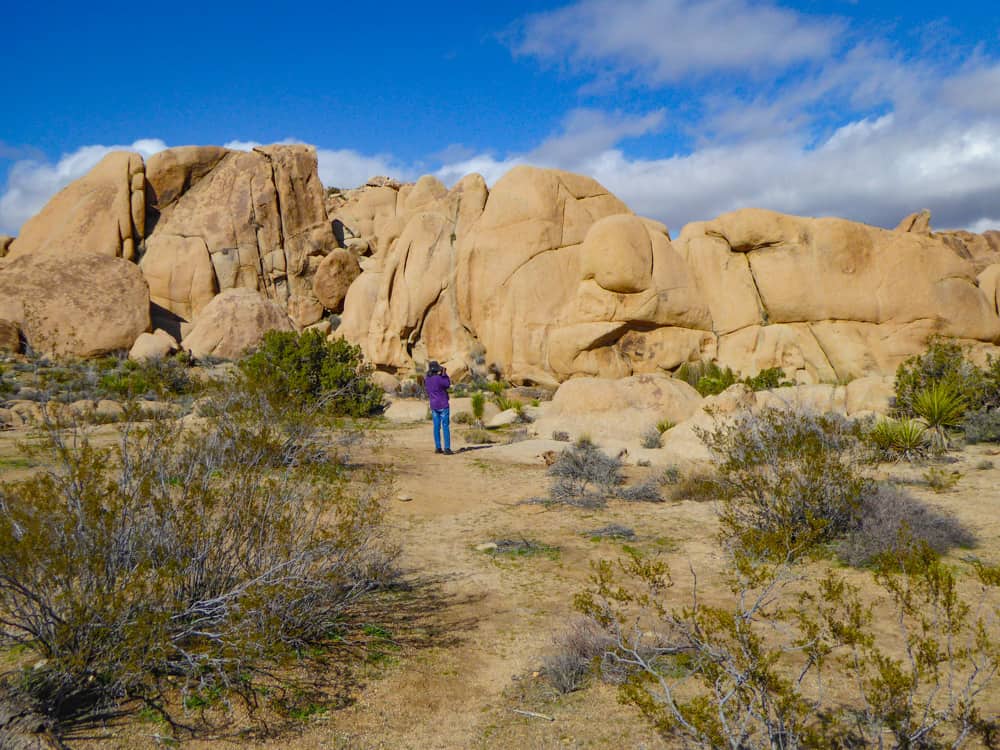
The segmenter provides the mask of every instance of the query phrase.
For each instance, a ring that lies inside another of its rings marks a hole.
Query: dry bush
[[[254,705],[257,680],[270,674],[275,666],[321,644],[349,641],[368,595],[393,577],[393,551],[383,540],[381,529],[383,487],[376,474],[350,477],[309,414],[276,412],[265,397],[243,392],[231,395],[204,427],[185,432],[176,420],[161,420],[144,427],[124,426],[117,446],[99,449],[81,431],[48,429],[45,448],[50,471],[0,486],[0,643],[22,646],[44,659],[20,683],[50,715],[61,717],[135,698],[157,702],[168,683],[184,690],[232,690]]]
[[[686,501],[697,502],[710,502],[718,499],[718,489],[713,474],[706,469],[695,470],[689,473],[683,474],[675,469],[676,474],[672,472],[669,476],[665,473],[664,478],[665,483],[671,487],[669,491],[671,500],[678,502]]]
[[[632,486],[619,488],[616,495],[619,499],[631,502],[654,502],[658,503],[664,500],[658,480],[652,478]]]
[[[661,439],[662,431],[655,426],[645,429],[641,436],[641,447],[648,449],[657,449],[661,447]]]
[[[622,463],[619,459],[610,457],[605,454],[591,442],[581,440],[561,453],[559,457],[548,469],[548,474],[553,477],[549,495],[552,502],[573,505],[581,507],[601,507],[608,497],[614,494],[624,480],[621,474]]]
[[[633,540],[637,537],[634,529],[618,524],[610,524],[603,527],[589,531],[582,532],[583,535],[593,539],[612,539]]]
[[[863,566],[887,554],[899,554],[907,547],[923,544],[941,555],[954,547],[970,547],[977,541],[972,532],[953,516],[915,499],[896,486],[881,483],[875,492],[865,496],[862,502],[859,524],[836,545],[839,556],[850,565]]]
[[[573,618],[565,629],[555,637],[553,643],[554,651],[543,660],[542,673],[550,684],[561,694],[566,694],[580,689],[593,669],[603,661],[606,653],[614,647],[614,640],[610,633],[591,618],[577,616]]]

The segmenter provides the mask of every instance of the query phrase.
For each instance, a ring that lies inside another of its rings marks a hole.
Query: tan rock
[[[292,296],[310,294],[314,269],[309,258],[318,260],[337,245],[326,213],[322,186],[318,178],[315,149],[303,146],[266,146],[246,153],[213,149],[183,149],[166,151],[150,160],[149,181],[157,197],[158,214],[150,238],[169,235],[201,239],[208,253],[219,291],[236,287],[258,290],[284,304]]]
[[[931,231],[930,220],[931,222],[931,213],[927,208],[909,215],[902,220],[896,228],[896,231],[920,234],[929,235]]]
[[[0,271],[0,318],[19,324],[27,341],[36,351],[62,356],[89,357],[115,351],[128,351],[138,336],[150,327],[149,289],[138,267],[123,259],[101,255],[75,253],[64,256],[54,253],[43,252],[16,257]]]
[[[88,174],[70,184],[53,197],[40,212],[26,222],[10,247],[9,255],[15,257],[42,252],[65,254],[89,253],[135,259],[136,250],[144,235],[144,169],[142,159],[138,154],[120,151],[107,154]],[[141,197],[133,202],[133,194]]]
[[[361,273],[361,268],[356,257],[350,251],[342,249],[334,249],[319,263],[314,277],[312,290],[316,298],[327,309],[339,313],[343,308],[348,289]]]
[[[140,262],[140,267],[149,285],[151,302],[187,321],[192,321],[214,297],[219,291],[214,268],[207,248],[202,237],[173,235],[161,232],[156,233],[147,240],[145,252]]]
[[[846,410],[848,416],[856,417],[867,414],[885,414],[889,412],[894,402],[895,393],[894,378],[890,376],[869,376],[851,381],[846,387]]]
[[[288,302],[288,314],[293,323],[299,328],[304,328],[312,325],[318,322],[322,319],[324,312],[324,307],[313,295],[303,296],[292,297]]]
[[[21,347],[20,336],[20,329],[18,324],[12,321],[0,319],[0,351],[6,351],[16,353],[20,352]]]
[[[196,358],[211,356],[226,359],[236,359],[260,344],[265,333],[270,330],[291,331],[295,328],[280,306],[251,289],[230,289],[219,294],[206,306],[181,345]]]
[[[114,400],[102,399],[97,402],[94,409],[94,413],[95,417],[105,420],[110,421],[120,420],[125,414],[125,410],[123,406]]]
[[[665,419],[678,423],[688,419],[701,405],[702,399],[693,388],[683,381],[665,376],[652,374],[634,376],[616,380],[581,377],[564,382],[556,392],[544,416],[534,424],[538,435],[549,435],[556,431],[565,431],[575,438],[588,433],[592,438],[613,439],[638,442],[643,431]]]
[[[519,418],[517,410],[512,408],[500,412],[487,421],[485,425],[488,428],[493,429],[508,426],[517,422]]]
[[[391,422],[398,423],[404,423],[422,421],[426,421],[429,410],[429,406],[426,401],[414,399],[397,399],[391,403],[384,413],[385,418]]]
[[[389,394],[395,393],[399,390],[400,384],[400,380],[390,373],[382,371],[374,371],[371,376],[372,381],[384,391]]]
[[[138,361],[146,361],[152,359],[162,359],[179,350],[179,345],[174,337],[162,330],[158,329],[153,333],[144,333],[139,335],[129,352],[129,358]]]
[[[994,311],[1000,313],[1000,263],[996,263],[987,267],[978,275],[977,280],[979,288],[986,298],[988,304],[992,305]]]

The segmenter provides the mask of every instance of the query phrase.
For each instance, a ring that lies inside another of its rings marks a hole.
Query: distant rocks
[[[236,359],[259,344],[269,330],[290,331],[294,328],[286,313],[277,303],[250,289],[228,289],[217,296],[206,306],[187,335],[182,342],[182,347],[198,358],[211,356],[226,359]]]

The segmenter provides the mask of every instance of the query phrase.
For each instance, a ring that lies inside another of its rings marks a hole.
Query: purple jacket
[[[425,378],[424,385],[430,401],[430,409],[435,410],[445,409],[449,407],[448,389],[451,385],[450,378],[446,375],[430,375]]]

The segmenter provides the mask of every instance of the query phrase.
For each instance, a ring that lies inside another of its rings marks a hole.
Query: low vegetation
[[[723,368],[713,362],[683,363],[674,376],[694,386],[701,396],[717,395],[738,382],[744,383],[754,391],[767,390],[795,385],[787,380],[783,370],[777,367],[763,370],[753,376],[742,378],[729,367]]]

